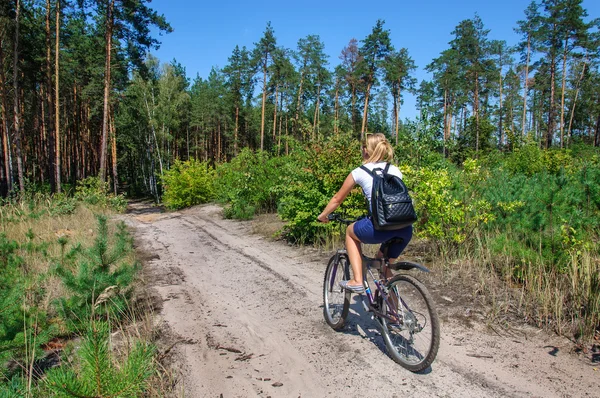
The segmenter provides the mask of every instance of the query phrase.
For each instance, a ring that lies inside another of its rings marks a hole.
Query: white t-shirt
[[[363,193],[367,199],[369,204],[369,209],[371,206],[371,201],[372,185],[373,179],[371,175],[361,168],[359,167],[351,171],[352,175],[356,184],[360,185],[363,191]],[[379,168],[384,169],[386,165],[386,162],[379,162],[375,163],[367,163],[362,166],[364,166],[371,171],[375,168]],[[402,173],[397,167],[392,164],[391,163],[387,173],[397,176],[402,178]]]

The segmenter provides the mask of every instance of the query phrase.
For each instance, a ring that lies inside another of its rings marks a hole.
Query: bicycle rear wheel
[[[388,299],[388,304],[383,306],[382,312],[393,320],[384,317],[380,317],[382,325],[382,334],[390,357],[396,362],[410,371],[417,372],[428,368],[436,357],[439,346],[440,335],[439,320],[431,297],[425,286],[413,277],[406,275],[396,275],[387,283]],[[393,318],[396,311],[398,319]]]
[[[324,317],[326,321],[333,329],[338,330],[343,327],[346,318],[349,310],[351,293],[342,289],[339,285],[340,281],[350,279],[350,266],[347,256],[343,255],[335,255],[329,260],[325,274],[323,288],[324,312]]]

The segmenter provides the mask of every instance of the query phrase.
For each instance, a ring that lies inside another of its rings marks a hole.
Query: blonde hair
[[[367,153],[366,159],[364,160],[363,164],[370,163],[375,163],[384,161],[388,162],[392,162],[394,157],[394,153],[393,149],[391,145],[383,133],[375,133],[373,134],[367,134],[366,139],[363,144],[363,148],[366,149]]]

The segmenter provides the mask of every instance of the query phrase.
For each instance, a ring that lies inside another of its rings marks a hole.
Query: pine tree
[[[365,91],[365,96],[363,112],[363,118],[361,130],[361,141],[366,131],[368,120],[368,109],[370,94],[372,87],[378,83],[378,73],[382,65],[386,58],[393,50],[390,37],[390,31],[383,28],[384,20],[378,20],[371,33],[366,38],[361,41],[362,45],[359,49],[359,53],[361,57],[359,64],[357,66],[357,70],[366,86]]]
[[[400,106],[402,102],[402,96],[405,90],[414,92],[416,81],[411,75],[416,69],[413,59],[409,55],[407,49],[403,48],[399,50],[392,52],[383,65],[385,75],[384,79],[391,92],[393,100],[393,123],[396,140],[396,145],[398,145],[398,141]]]
[[[263,36],[258,43],[255,43],[255,48],[253,51],[253,56],[254,62],[262,73],[263,75],[262,102],[261,122],[260,139],[260,149],[264,150],[265,115],[265,111],[268,85],[267,87],[269,67],[272,62],[274,53],[277,47],[273,29],[270,22],[268,22]]]
[[[350,107],[351,119],[353,131],[357,132],[358,119],[356,106],[357,98],[357,94],[361,82],[358,69],[362,59],[362,57],[359,52],[357,39],[352,38],[349,43],[342,51],[339,57],[341,60],[342,69],[346,83],[348,87],[351,100]]]
[[[475,119],[475,128],[476,132],[475,153],[479,153],[479,130],[480,110],[481,100],[480,95],[482,88],[482,80],[484,80],[486,74],[490,72],[489,47],[487,37],[489,30],[485,29],[483,23],[477,14],[473,19],[464,20],[460,22],[452,33],[455,37],[450,43],[460,56],[459,61],[465,77],[470,83],[470,89],[472,93],[472,112]]]
[[[153,358],[155,351],[154,347],[142,342],[135,342],[125,359],[117,360],[111,352],[110,337],[110,328],[108,323],[92,320],[89,324],[85,339],[77,352],[77,365],[70,367],[61,366],[48,372],[43,382],[55,397],[139,397],[144,393],[147,383],[154,370]]]

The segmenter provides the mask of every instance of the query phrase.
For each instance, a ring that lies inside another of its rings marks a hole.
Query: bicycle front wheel
[[[323,288],[324,312],[324,317],[326,321],[333,329],[338,330],[342,328],[349,311],[351,293],[343,289],[339,285],[340,281],[350,279],[350,268],[347,256],[343,255],[335,255],[329,260],[325,274]]]
[[[385,316],[380,318],[382,325],[382,334],[390,357],[396,362],[407,369],[414,372],[422,371],[431,365],[435,358],[439,347],[440,335],[439,320],[431,297],[425,286],[413,277],[406,275],[396,275],[386,284],[388,304],[383,305],[383,312]]]

